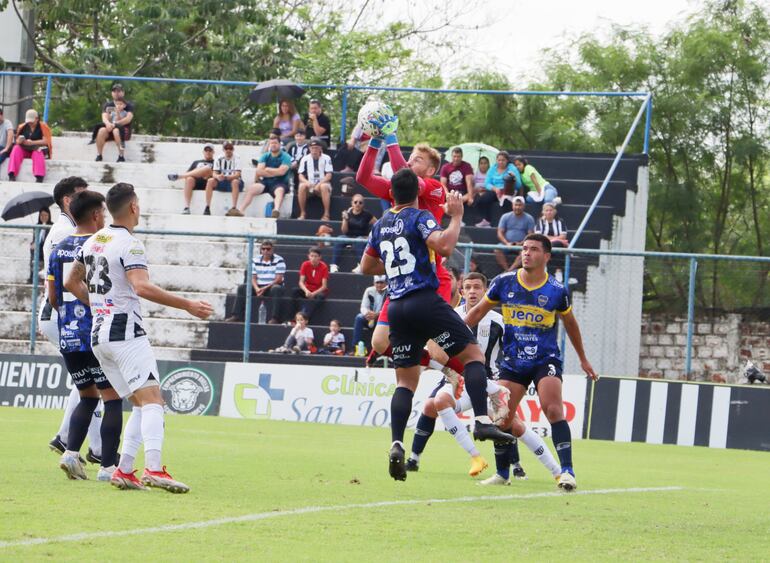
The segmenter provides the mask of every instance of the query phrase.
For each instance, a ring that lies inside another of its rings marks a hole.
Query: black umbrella
[[[27,216],[53,204],[55,199],[49,194],[42,191],[31,191],[22,193],[8,201],[3,210],[1,216],[6,221]]]
[[[288,80],[280,79],[275,79],[259,83],[249,94],[249,99],[258,104],[272,103],[275,99],[296,99],[303,95],[305,91],[302,87]]]

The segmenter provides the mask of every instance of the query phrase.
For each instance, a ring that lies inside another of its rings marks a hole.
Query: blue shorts
[[[561,360],[557,358],[546,358],[539,364],[527,370],[519,371],[515,372],[501,365],[498,379],[517,383],[528,389],[530,384],[534,383],[536,388],[541,380],[550,377],[555,377],[562,381],[562,375],[563,369]]]
[[[230,192],[232,189],[232,180],[221,180],[217,182],[216,190],[219,191]],[[244,187],[244,183],[242,179],[239,179],[239,191],[243,191]]]

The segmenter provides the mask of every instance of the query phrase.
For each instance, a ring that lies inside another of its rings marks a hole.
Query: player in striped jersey
[[[108,191],[106,201],[114,223],[99,231],[86,241],[64,286],[83,302],[89,302],[93,317],[92,342],[93,351],[110,383],[121,397],[128,397],[134,406],[126,425],[119,466],[112,475],[111,483],[120,489],[143,489],[147,486],[159,487],[173,493],[186,493],[190,488],[171,477],[161,462],[161,453],[164,436],[164,412],[157,364],[143,325],[140,298],[187,311],[198,318],[205,319],[212,313],[211,305],[201,301],[192,301],[168,292],[150,282],[144,245],[132,234],[140,218],[139,202],[132,184],[118,183]],[[143,441],[145,452],[145,468],[141,481],[135,477],[134,460]]]

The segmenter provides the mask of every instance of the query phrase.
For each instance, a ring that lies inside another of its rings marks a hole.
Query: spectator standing
[[[344,248],[352,246],[355,254],[360,258],[366,246],[367,240],[373,224],[376,222],[376,218],[364,208],[364,197],[360,194],[355,194],[351,200],[351,207],[342,212],[341,232],[344,237],[361,239],[361,242],[352,243],[340,242],[335,242],[333,246],[333,255],[330,267],[331,272],[338,272],[338,260]]]
[[[322,141],[326,147],[330,147],[331,137],[331,125],[328,117],[323,111],[322,103],[316,99],[312,99],[309,104],[308,112],[305,117],[304,121],[306,134],[309,139],[316,138]]]
[[[314,349],[314,335],[312,330],[308,325],[309,318],[302,312],[297,312],[295,316],[295,323],[290,332],[283,345],[275,349],[268,350],[271,353],[311,353]]]
[[[205,190],[205,201],[206,205],[204,210],[203,215],[211,215],[210,207],[214,190],[226,192],[230,190],[232,197],[232,205],[226,214],[228,216],[240,216],[244,215],[237,209],[238,196],[244,185],[242,178],[242,167],[240,159],[234,152],[234,144],[230,141],[226,141],[223,145],[224,154],[217,158],[213,166],[213,173],[206,183]]]
[[[251,288],[252,296],[256,299],[261,299],[266,303],[268,324],[278,324],[282,321],[283,301],[285,293],[284,282],[286,267],[284,259],[274,252],[273,241],[267,240],[262,242],[260,249],[260,255],[253,260],[251,272]],[[235,301],[229,317],[224,320],[227,322],[243,322],[245,318],[246,300],[246,284],[240,284],[237,290]]]
[[[318,350],[318,354],[335,355],[344,355],[346,347],[345,337],[341,330],[340,324],[338,320],[332,319],[329,326],[329,332],[324,337],[323,344],[323,348]]]
[[[44,243],[51,229],[42,229],[33,235],[33,239],[30,243],[30,275],[27,283],[33,283],[33,278],[35,274],[35,264],[34,260],[35,246],[37,244],[39,251],[39,266],[43,267],[44,255]],[[45,207],[39,211],[37,225],[53,225],[49,208]]]
[[[561,204],[561,199],[556,188],[546,180],[542,176],[533,165],[529,164],[526,158],[520,156],[516,156],[513,163],[520,174],[521,181],[528,190],[526,197],[529,202],[552,202],[557,205]]]
[[[184,188],[184,198],[185,206],[182,212],[183,215],[189,215],[192,195],[194,190],[205,190],[208,179],[212,177],[215,163],[214,158],[214,146],[208,142],[203,148],[203,158],[193,161],[188,168],[186,172],[180,174],[172,173],[167,176],[170,181],[175,181],[179,179],[183,179],[185,183]]]
[[[364,292],[361,302],[360,311],[355,318],[352,345],[355,350],[359,343],[364,341],[363,335],[365,330],[373,330],[387,294],[387,280],[385,275],[378,275],[374,277],[374,285],[367,288]]]
[[[499,241],[506,246],[520,246],[527,235],[534,232],[535,222],[533,217],[524,211],[525,207],[525,202],[523,197],[515,195],[513,203],[513,210],[503,215],[500,220],[497,230],[497,236]],[[495,255],[497,263],[504,271],[508,270],[509,266],[506,258],[518,253],[512,250],[509,251],[495,250]]]
[[[275,198],[271,216],[278,219],[285,194],[287,193],[290,179],[291,158],[288,153],[281,148],[279,139],[272,138],[268,140],[269,151],[259,157],[258,163],[255,175],[255,182],[247,190],[239,211],[240,216],[244,213],[255,197],[265,192]]]
[[[474,174],[474,199],[467,206],[476,206],[482,218],[482,220],[474,226],[481,227],[490,227],[493,223],[493,207],[498,201],[496,192],[491,188],[486,188],[486,179],[490,166],[489,159],[485,156],[480,156],[477,169]]]
[[[309,146],[304,128],[297,130],[294,136],[294,141],[285,149],[291,158],[291,166],[290,166],[293,177],[295,187],[299,186],[299,179],[298,175],[299,165],[303,157],[309,154]]]
[[[280,139],[283,143],[287,143],[291,141],[296,133],[300,128],[304,128],[300,117],[293,102],[285,99],[279,101],[279,111],[274,119],[273,128],[280,130]]]
[[[321,305],[328,292],[329,269],[326,263],[322,261],[321,249],[317,247],[311,247],[308,253],[308,259],[300,266],[298,287],[293,291],[293,307],[295,311],[299,309],[305,314],[309,321],[317,307]]]
[[[14,143],[14,131],[13,124],[9,119],[5,118],[2,107],[0,107],[0,165],[8,158],[13,147]]]
[[[131,126],[134,116],[134,107],[129,101],[125,100],[123,87],[119,84],[114,84],[111,90],[112,100],[104,104],[102,108],[102,123],[95,126],[92,138],[92,142],[96,141],[97,151],[96,161],[102,161],[103,148],[107,141],[120,139],[118,143],[120,154],[117,161],[123,163],[124,159],[122,148],[125,142],[130,140],[132,130]],[[122,109],[118,109],[118,102],[124,104]],[[113,131],[118,130],[117,136]]]
[[[471,206],[474,199],[474,174],[472,166],[467,162],[463,160],[463,152],[461,148],[457,147],[452,150],[451,157],[451,161],[445,164],[440,171],[440,180],[442,184],[447,191],[459,191],[463,196],[463,203]]]
[[[310,153],[302,158],[298,169],[299,177],[298,202],[300,210],[299,219],[306,219],[306,204],[308,196],[321,197],[324,211],[321,220],[325,222],[329,220],[332,187],[331,182],[333,169],[331,159],[328,155],[323,153],[322,145],[319,140],[314,139],[309,142]]]
[[[25,123],[19,126],[16,133],[16,142],[10,153],[8,168],[9,181],[14,181],[24,159],[29,157],[32,161],[32,170],[37,182],[42,184],[46,171],[45,159],[51,157],[52,151],[52,137],[48,125],[41,121],[38,114],[33,108],[25,113]]]

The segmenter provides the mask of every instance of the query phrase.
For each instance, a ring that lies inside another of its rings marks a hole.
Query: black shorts
[[[193,179],[195,180],[194,186],[193,190],[205,190],[207,183],[208,179],[204,178],[197,177]]]
[[[394,366],[404,368],[418,365],[424,346],[428,340],[433,340],[451,357],[460,353],[470,344],[475,344],[476,340],[471,331],[451,306],[432,289],[424,289],[409,294],[404,297],[390,301],[388,311],[390,330],[390,343],[393,350]]]
[[[275,197],[275,191],[280,188],[284,188],[284,192],[288,192],[288,186],[283,182],[268,183],[263,180],[263,184],[265,188],[263,193],[267,193],[273,197]]]
[[[92,351],[74,352],[62,353],[66,367],[72,378],[73,382],[78,390],[84,389],[94,384],[100,389],[107,389],[112,388],[103,371],[97,359]]]
[[[533,368],[525,371],[517,372],[509,370],[502,366],[500,368],[499,379],[516,383],[528,388],[530,384],[534,382],[536,388],[541,380],[548,377],[555,377],[562,381],[562,374],[563,370],[562,363],[558,358],[551,358],[545,360],[540,364]]]

